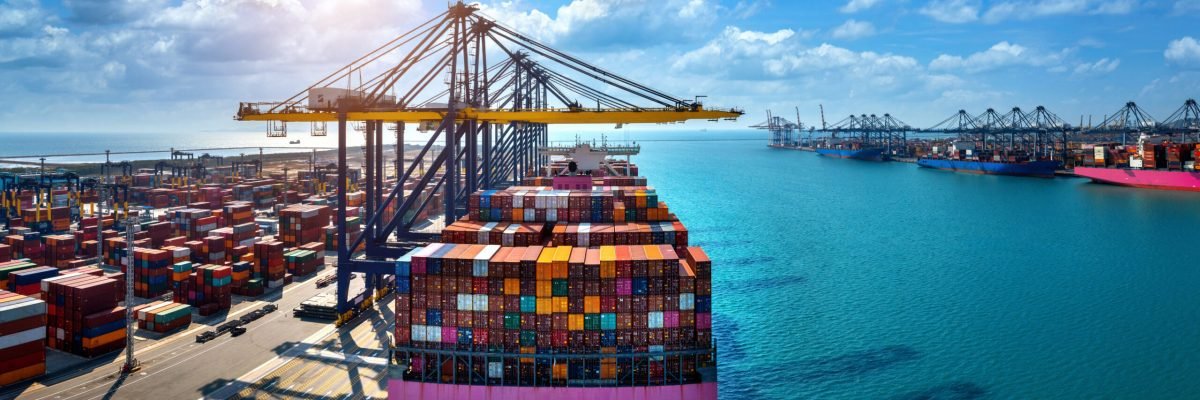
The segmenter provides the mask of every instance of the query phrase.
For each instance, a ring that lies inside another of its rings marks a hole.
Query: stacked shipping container
[[[114,279],[101,276],[96,268],[93,273],[72,273],[42,281],[43,296],[48,306],[46,346],[91,358],[125,347],[125,310],[117,304],[123,297],[122,285]]]
[[[45,374],[45,358],[46,318],[47,308],[45,302],[35,298],[0,290],[0,354],[3,354],[3,361],[0,361],[0,387]]]
[[[451,383],[478,383],[469,376],[487,376],[486,384],[512,383],[561,385],[570,382],[617,382],[627,384],[663,382],[669,370],[677,383],[698,381],[697,368],[712,361],[705,351],[711,348],[711,262],[700,248],[688,247],[687,231],[659,201],[653,188],[602,188],[590,191],[558,191],[539,188],[514,188],[503,191],[483,191],[470,196],[468,214],[471,220],[455,222],[442,233],[445,241],[417,249],[397,261],[395,342],[404,354],[411,356],[411,368],[405,379]],[[438,355],[421,349],[456,350],[477,353],[478,359],[436,362]],[[509,362],[512,354],[571,355],[615,354],[610,358],[555,359],[516,356],[520,362]],[[654,356],[666,352],[701,351],[691,358]],[[480,221],[485,218],[500,221],[547,221],[551,226]],[[615,355],[646,354],[639,363]]]

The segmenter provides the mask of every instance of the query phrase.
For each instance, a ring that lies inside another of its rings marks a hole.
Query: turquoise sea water
[[[877,163],[824,158],[809,152],[768,149],[763,142],[643,142],[643,154],[634,161],[690,230],[692,243],[703,246],[714,260],[715,329],[718,338],[720,394],[723,399],[1120,398],[1194,398],[1200,395],[1200,237],[1200,194],[1152,191],[1097,185],[1081,179],[1043,179],[968,175],[925,169],[902,163]]]

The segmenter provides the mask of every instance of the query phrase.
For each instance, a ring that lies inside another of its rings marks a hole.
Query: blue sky
[[[805,124],[819,123],[818,106],[823,104],[831,124],[851,113],[889,113],[915,126],[931,126],[963,107],[975,114],[988,107],[1004,110],[1044,105],[1071,122],[1091,113],[1096,120],[1134,99],[1156,117],[1164,118],[1187,98],[1200,96],[1200,0],[929,0],[756,1],[677,0],[485,1],[482,12],[553,46],[680,97],[709,95],[708,104],[744,108],[750,113],[736,127],[760,121],[767,107],[790,117],[797,106]],[[360,0],[0,0],[0,89],[7,103],[0,111],[0,132],[72,131],[120,132],[137,131],[197,132],[260,129],[230,121],[239,101],[281,100],[348,61],[444,9],[446,1]]]

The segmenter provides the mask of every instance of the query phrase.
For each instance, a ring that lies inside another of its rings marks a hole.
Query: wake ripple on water
[[[792,375],[796,380],[806,382],[856,377],[869,373],[888,368],[903,362],[914,360],[920,357],[920,353],[912,347],[904,345],[892,345],[869,350],[853,352],[837,356],[801,362],[797,364],[792,368],[796,372]]]
[[[912,392],[895,397],[894,400],[971,400],[983,398],[987,395],[987,389],[971,382],[961,381],[956,381],[940,385],[924,390]]]
[[[807,278],[802,276],[772,276],[760,278],[740,280],[728,282],[715,283],[716,287],[714,290],[720,292],[724,295],[727,293],[733,294],[753,292],[763,290],[771,290],[788,287],[801,284],[807,282]]]

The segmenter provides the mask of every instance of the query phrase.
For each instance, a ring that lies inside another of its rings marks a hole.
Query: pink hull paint
[[[1200,172],[1127,169],[1093,168],[1088,167],[1078,167],[1073,170],[1076,175],[1091,179],[1097,182],[1136,187],[1169,190],[1194,191],[1200,191]]]
[[[591,400],[717,400],[717,383],[711,382],[694,384],[663,386],[594,388],[580,387],[530,387],[463,385],[428,383],[390,379],[388,385],[389,399],[454,400],[521,400],[528,399],[541,400],[558,399]]]

